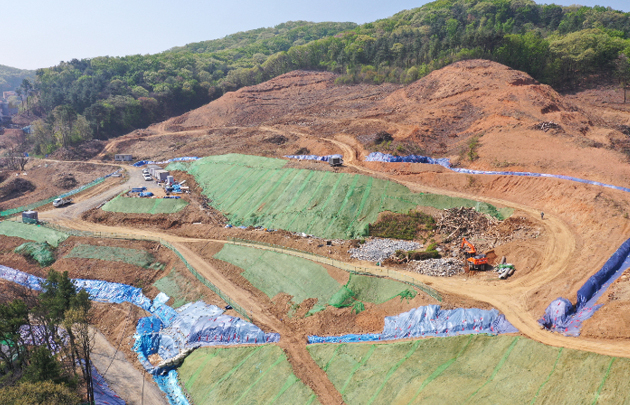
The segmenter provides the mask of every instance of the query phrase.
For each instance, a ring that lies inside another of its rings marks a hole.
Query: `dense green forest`
[[[42,283],[42,291],[38,296],[25,289],[18,289],[13,292],[19,297],[9,301],[6,296],[0,298],[0,404],[49,404],[53,405],[78,404],[83,393],[87,392],[87,403],[93,403],[93,383],[90,359],[93,345],[94,333],[90,331],[89,326],[93,321],[89,294],[84,290],[78,291],[66,272],[60,273],[50,269],[47,277]],[[45,246],[36,246],[41,250],[50,251],[50,246],[44,243]]]
[[[103,57],[66,62],[51,68],[38,70],[32,105],[48,113],[48,124],[39,126],[40,139],[35,142],[39,152],[45,153],[62,144],[54,142],[55,118],[68,113],[77,119],[84,118],[89,134],[67,138],[79,141],[93,136],[99,139],[112,137],[203,105],[229,91],[262,82],[295,69],[327,70],[340,73],[339,83],[369,82],[374,83],[391,82],[408,83],[454,61],[470,58],[490,59],[527,72],[540,81],[561,88],[573,87],[594,76],[613,78],[615,74],[630,75],[627,60],[618,59],[621,54],[630,54],[630,14],[602,7],[540,5],[528,0],[439,0],[416,9],[403,11],[391,17],[359,26],[351,23],[323,23],[289,22],[275,27],[238,33],[222,39],[191,44],[154,55],[118,57]]]
[[[16,89],[22,82],[25,78],[33,80],[35,76],[35,71],[29,70],[24,70],[2,65],[0,65],[0,93],[4,91],[12,91]]]

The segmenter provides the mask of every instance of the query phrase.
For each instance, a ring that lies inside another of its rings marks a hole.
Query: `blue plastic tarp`
[[[179,384],[177,370],[171,370],[164,375],[155,375],[154,380],[162,391],[166,393],[168,400],[171,405],[190,405],[184,392]]]
[[[593,185],[609,188],[621,191],[630,192],[630,188],[622,187],[603,183],[574,177],[563,175],[528,172],[500,171],[486,171],[461,168],[455,168],[451,167],[449,159],[445,158],[435,159],[430,157],[417,155],[399,156],[395,156],[378,152],[373,152],[366,157],[366,161],[393,162],[406,162],[417,163],[434,164],[439,165],[455,172],[467,174],[503,175],[518,176],[535,177],[554,178],[573,181]]]
[[[168,323],[154,317],[149,320],[142,318],[139,322],[136,329],[138,338],[135,350],[143,359],[156,352],[165,360],[176,356],[185,350],[202,346],[248,344],[260,344],[279,341],[279,335],[275,333],[266,333],[256,326],[237,317],[223,315],[223,310],[215,306],[200,301],[182,306],[175,312],[176,316]],[[152,369],[153,374],[161,371]]]
[[[627,239],[620,247],[609,259],[599,271],[587,280],[587,282],[578,290],[577,297],[577,306],[582,307],[597,294],[605,283],[609,280],[621,269],[627,268],[624,264],[628,259],[630,252],[630,239]]]
[[[450,168],[450,163],[449,159],[445,158],[436,159],[426,156],[417,155],[397,156],[386,154],[379,152],[372,152],[366,157],[365,161],[390,162],[399,162],[418,163],[433,164],[440,165],[447,168]]]
[[[305,160],[322,161],[327,162],[332,158],[334,157],[343,158],[343,156],[338,154],[335,154],[331,155],[322,156],[314,155],[285,155],[284,157],[292,159]]]
[[[92,300],[105,302],[116,303],[129,302],[148,311],[151,305],[151,300],[144,296],[141,289],[129,285],[98,280],[72,279],[73,282],[77,288],[86,290],[89,294]],[[0,264],[0,278],[11,281],[37,291],[41,290],[41,284],[43,279]]]
[[[583,322],[591,317],[601,306],[596,303],[604,293],[630,266],[630,239],[627,239],[609,259],[599,271],[589,278],[586,282],[578,291],[575,307],[567,298],[559,298],[555,300],[546,308],[545,313],[539,321],[541,325],[550,330],[556,331],[568,336],[579,336]]]
[[[329,343],[358,342],[403,339],[407,338],[456,336],[466,334],[477,334],[481,333],[492,334],[515,333],[519,331],[507,321],[496,309],[488,310],[473,308],[462,308],[450,310],[442,310],[439,305],[430,305],[416,308],[396,316],[386,317],[383,332],[379,334],[368,334],[360,335],[352,334],[340,336],[308,336],[308,343]]]
[[[103,377],[99,374],[96,368],[92,365],[92,378],[94,390],[94,401],[95,405],[125,405],[126,403],[123,399],[118,396],[114,391],[110,389],[107,383]]]
[[[141,167],[148,164],[167,164],[172,162],[187,161],[192,161],[202,159],[198,157],[181,157],[179,158],[175,158],[162,161],[152,161],[142,160],[135,163],[131,166],[137,167]]]
[[[152,192],[142,192],[138,194],[140,198],[141,197],[150,197],[154,195]]]

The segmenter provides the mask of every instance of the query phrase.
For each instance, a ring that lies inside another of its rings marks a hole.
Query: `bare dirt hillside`
[[[339,152],[323,139],[343,135],[353,138],[360,156],[376,150],[401,154],[415,153],[449,158],[459,166],[491,170],[538,171],[579,176],[610,183],[630,179],[630,172],[624,163],[628,157],[618,151],[628,136],[618,124],[627,124],[627,119],[581,102],[579,96],[564,97],[550,87],[539,83],[524,73],[490,61],[471,60],[455,63],[407,86],[388,84],[335,85],[336,75],[326,72],[295,71],[256,86],[240,89],[196,110],[118,139],[109,144],[100,156],[106,158],[118,152],[131,152],[139,158],[153,158],[238,152],[274,156],[301,151],[316,154]],[[378,132],[391,134],[393,140],[379,144]],[[470,148],[472,138],[478,139],[478,146]]]

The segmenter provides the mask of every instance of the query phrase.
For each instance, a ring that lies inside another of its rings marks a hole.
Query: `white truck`
[[[60,198],[58,198],[53,201],[53,206],[56,208],[58,208],[66,205],[71,203],[72,201],[72,199]]]

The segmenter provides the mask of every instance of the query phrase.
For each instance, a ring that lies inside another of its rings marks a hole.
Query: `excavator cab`
[[[481,254],[473,257],[469,257],[467,260],[468,264],[470,270],[486,270],[488,264],[488,260],[485,254]]]

